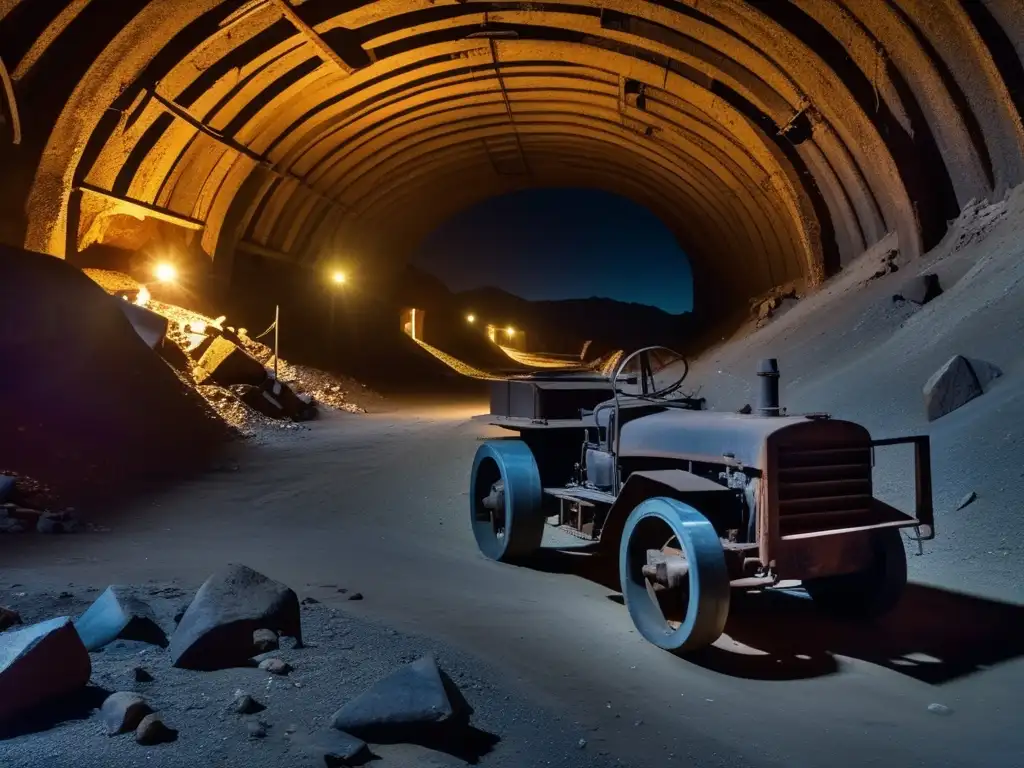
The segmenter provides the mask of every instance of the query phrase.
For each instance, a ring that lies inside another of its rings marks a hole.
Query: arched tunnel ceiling
[[[1024,180],[1024,0],[769,0],[478,2],[458,0],[229,0],[0,0],[0,39],[6,122],[21,135],[7,195],[20,198],[25,247],[63,257],[134,232],[136,244],[153,232],[153,222],[188,232],[219,274],[229,277],[235,251],[249,250],[309,265],[341,253],[368,268],[401,263],[426,234],[451,215],[490,196],[537,186],[593,186],[627,196],[657,213],[692,257],[698,303],[719,310],[788,281],[816,283],[892,231],[904,255],[914,258],[941,238],[947,222],[972,198],[994,197]]]

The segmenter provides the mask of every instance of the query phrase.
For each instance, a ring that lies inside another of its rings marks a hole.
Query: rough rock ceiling
[[[24,211],[18,232],[26,247],[63,257],[97,242],[146,240],[156,222],[186,231],[226,277],[236,250],[253,251],[307,264],[341,251],[369,266],[399,263],[444,218],[484,198],[520,188],[553,185],[593,186],[628,196],[659,214],[692,256],[698,301],[706,308],[725,306],[790,280],[818,281],[893,230],[905,255],[916,256],[939,239],[949,221],[968,200],[998,195],[1024,179],[1024,0],[760,0],[481,2],[450,0],[228,0],[0,0],[0,51],[7,139],[16,138],[4,198]]]

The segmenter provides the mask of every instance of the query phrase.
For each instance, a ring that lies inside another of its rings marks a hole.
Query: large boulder
[[[0,724],[44,704],[77,692],[85,687],[91,675],[91,659],[69,617],[61,617],[30,626],[24,629],[0,634]]]
[[[300,604],[296,592],[243,565],[232,564],[212,576],[201,586],[170,639],[171,662],[177,667],[201,670],[211,670],[243,665],[254,655],[254,632],[259,629],[270,629],[301,642]]]
[[[383,679],[335,712],[332,718],[332,727],[373,743],[391,743],[415,741],[425,733],[440,726],[467,724],[472,711],[452,682],[438,667],[434,658],[429,654],[409,664]]]
[[[1001,375],[1001,371],[995,366],[987,362],[955,355],[925,383],[923,393],[928,421],[933,421],[959,408],[984,393],[985,387],[995,378]]]
[[[247,384],[260,387],[267,378],[267,372],[262,364],[238,346],[222,336],[217,336],[211,343],[200,360],[199,367],[202,371],[198,384],[215,384],[225,387],[235,384]]]
[[[74,624],[88,651],[95,651],[118,639],[140,641],[164,647],[168,645],[167,637],[157,621],[150,606],[129,588],[121,586],[110,586],[87,610]]]

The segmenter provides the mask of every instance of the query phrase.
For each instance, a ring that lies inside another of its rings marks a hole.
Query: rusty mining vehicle
[[[779,371],[775,359],[760,363],[761,399],[758,409],[735,413],[705,410],[704,401],[680,395],[689,368],[684,358],[665,348],[651,346],[624,357],[612,376],[569,372],[544,373],[493,383],[490,413],[473,418],[519,433],[517,438],[489,439],[480,444],[473,463],[470,488],[471,522],[481,552],[502,562],[526,562],[541,546],[546,525],[588,542],[593,556],[617,559],[620,586],[634,625],[649,642],[680,654],[710,646],[724,633],[732,591],[765,589],[798,579],[815,602],[850,617],[869,618],[894,607],[907,581],[907,564],[901,529],[913,529],[917,545],[934,537],[928,436],[875,440],[863,426],[823,414],[787,415],[779,403]],[[902,444],[914,446],[916,509],[912,516],[874,497],[873,474],[876,448]]]

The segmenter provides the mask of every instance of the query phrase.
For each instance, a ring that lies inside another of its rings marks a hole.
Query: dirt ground
[[[0,603],[32,599],[30,594],[155,580],[194,584],[227,561],[245,562],[348,616],[427,636],[488,663],[487,680],[561,714],[562,720],[521,734],[522,768],[547,764],[540,754],[566,755],[583,737],[587,761],[602,753],[632,768],[675,766],[840,767],[875,765],[970,767],[1019,765],[1024,746],[1018,703],[1024,683],[1024,586],[1016,562],[1021,556],[1024,426],[1024,200],[1020,193],[981,238],[968,221],[927,261],[868,282],[885,250],[868,255],[826,290],[801,302],[754,334],[741,336],[696,362],[690,380],[716,409],[756,404],[756,360],[778,357],[783,377],[783,404],[793,411],[824,411],[863,422],[878,437],[926,432],[932,436],[938,538],[910,560],[912,585],[897,612],[875,625],[853,626],[823,618],[800,593],[775,593],[738,601],[723,639],[709,652],[683,661],[638,638],[612,584],[601,582],[579,555],[553,555],[535,569],[516,568],[487,561],[477,551],[467,520],[469,466],[479,438],[499,433],[466,420],[487,408],[485,402],[420,402],[369,415],[332,414],[303,433],[240,449],[237,470],[210,475],[102,516],[108,531],[61,537],[10,537],[0,540]],[[984,396],[935,423],[925,422],[921,388],[931,373],[957,352],[990,361],[1005,371]],[[904,279],[925,268],[937,271],[947,292],[921,309],[891,300]],[[905,506],[911,486],[910,456],[892,464],[880,456],[876,476],[880,496]],[[352,603],[324,584],[342,584],[366,596]],[[176,765],[168,749],[145,764]],[[960,511],[956,504],[971,490],[978,499]]]

